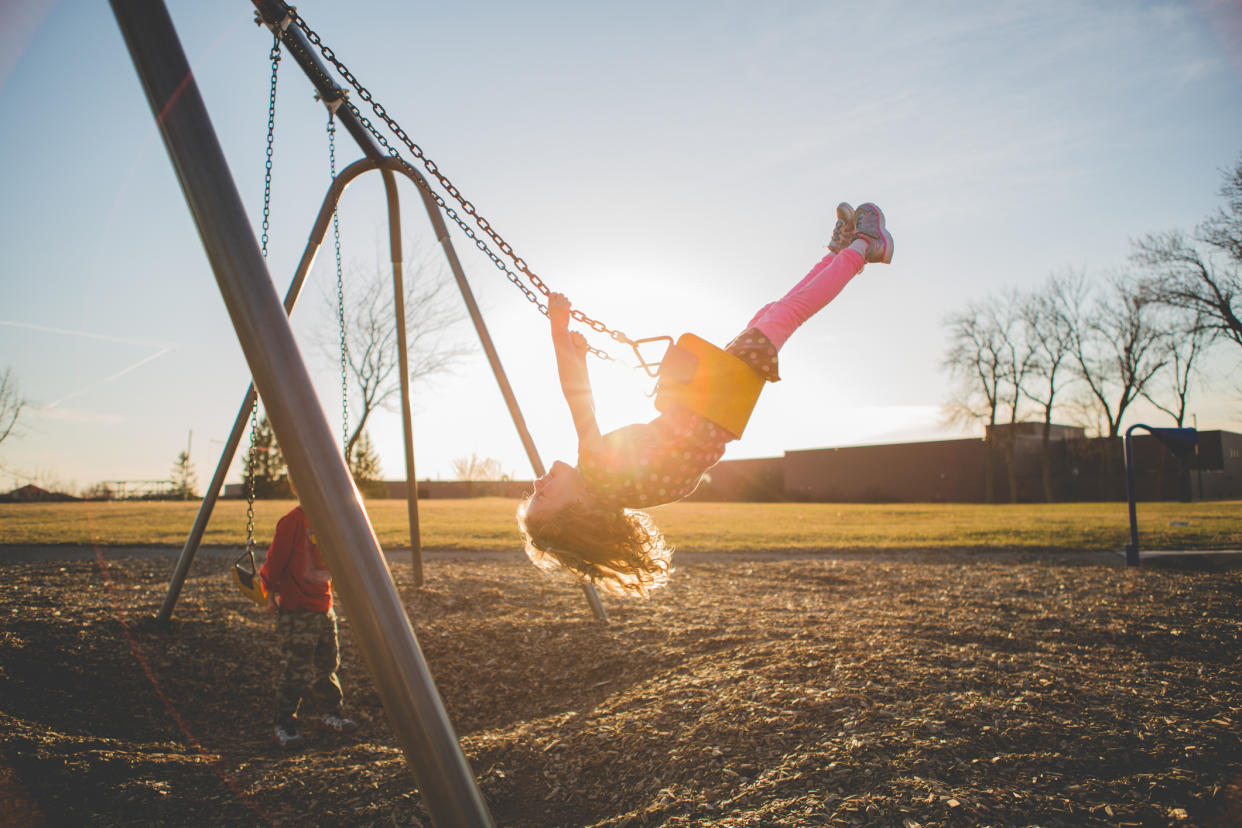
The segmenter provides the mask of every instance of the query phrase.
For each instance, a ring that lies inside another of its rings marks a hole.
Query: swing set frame
[[[380,170],[387,191],[400,359],[411,543],[417,583],[422,583],[405,338],[399,216],[395,173],[404,174],[417,186],[536,476],[546,473],[449,237],[445,214],[546,314],[548,308],[396,151],[348,101],[309,47],[321,41],[283,0],[251,0],[260,21],[282,42],[365,155],[333,180],[283,304],[277,298],[269,272],[166,7],[158,0],[109,0],[199,233],[253,378],[179,561],[157,620],[168,622],[258,394],[262,396],[304,508],[313,524],[369,670],[431,817],[438,826],[490,826],[494,824],[450,723],[344,457],[334,439],[287,320],[345,187],[364,171]],[[546,297],[549,290],[376,103],[374,109],[536,289]],[[736,388],[708,381],[719,358],[737,359],[706,344],[681,361],[680,377],[660,377],[665,390],[698,382],[709,398],[731,398]],[[575,309],[572,317],[633,348],[644,370],[656,376],[634,340]],[[367,101],[371,96],[325,47],[320,50]],[[595,616],[606,623],[607,615],[590,582],[582,584]],[[677,402],[693,407],[700,390]],[[744,414],[746,418],[762,383],[759,379]]]
[[[404,302],[400,206],[395,175],[404,175],[416,186],[457,285],[535,475],[542,476],[546,471],[459,259],[440,208],[425,177],[401,158],[385,153],[350,107],[339,106],[347,94],[331,80],[299,27],[289,25],[290,10],[282,0],[253,0],[259,18],[277,35],[316,89],[316,95],[350,133],[365,155],[336,175],[323,201],[293,279],[284,298],[285,315],[291,314],[346,187],[364,173],[379,170],[386,192],[394,294],[407,491],[407,509],[414,585],[424,585],[414,454]],[[179,558],[156,621],[169,622],[235,455],[257,396],[253,381],[246,391],[232,429]],[[608,615],[593,585],[586,581],[581,585],[594,617],[606,624]],[[247,575],[234,567],[234,577]],[[253,591],[241,590],[254,601]]]
[[[111,5],[199,234],[253,377],[244,411],[249,411],[255,392],[261,395],[285,452],[287,464],[336,582],[336,587],[356,632],[360,648],[427,809],[438,826],[491,826],[495,825],[457,739],[356,488],[319,401],[289,325],[288,308],[282,306],[165,4],[148,0],[111,0]],[[351,128],[368,159],[358,170],[390,164]],[[177,571],[187,571],[192,554],[183,556]],[[278,23],[286,14],[268,15]]]

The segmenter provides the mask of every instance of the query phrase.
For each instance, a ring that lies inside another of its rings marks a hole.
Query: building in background
[[[712,468],[689,499],[697,501],[741,501],[985,503],[987,498],[988,441],[974,438],[925,442],[787,451],[780,457],[723,461]],[[1133,439],[1138,500],[1242,500],[1242,434],[1224,431],[1199,431],[1196,456],[1181,461],[1152,436],[1138,432]],[[1051,426],[1048,457],[1052,501],[1125,501],[1126,495],[1122,438],[1088,438],[1080,427]],[[992,428],[993,502],[1045,502],[1042,423],[1020,423]],[[475,481],[419,480],[419,498],[434,499],[491,496],[519,498],[532,491],[530,480]],[[388,498],[405,499],[406,481],[387,481]],[[227,484],[223,497],[244,497],[241,484]],[[1010,440],[1013,444],[1014,475],[1009,472]],[[1016,482],[1017,498],[1011,498],[1011,479]]]
[[[778,500],[820,502],[987,502],[988,441],[981,439],[955,440],[788,451],[782,457],[720,462],[691,498],[695,500]],[[1153,437],[1140,433],[1133,437],[1137,497],[1141,500],[1242,499],[1242,434],[1222,431],[1200,431],[1196,455],[1183,462]],[[1053,502],[1126,500],[1122,438],[1088,438],[1079,427],[1052,425],[1048,449],[1049,479]],[[993,502],[1046,502],[1042,425],[1036,422],[990,429]],[[1014,474],[1009,468],[1011,440]],[[1016,485],[1016,498],[1011,496],[1011,479]]]

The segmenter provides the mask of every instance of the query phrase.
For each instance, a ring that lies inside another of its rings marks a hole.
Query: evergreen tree
[[[178,454],[177,459],[172,469],[171,481],[172,487],[171,494],[173,498],[185,500],[198,497],[197,488],[197,475],[191,462],[188,451],[183,451]]]
[[[387,494],[387,489],[382,480],[382,470],[378,455],[368,432],[363,430],[354,445],[349,461],[351,473],[359,490],[366,496],[384,498]]]
[[[288,483],[287,467],[268,416],[264,415],[258,423],[253,439],[252,454],[243,473],[243,493],[248,493],[250,489],[250,478],[253,473],[255,497],[261,499],[287,498],[291,496],[291,490]]]

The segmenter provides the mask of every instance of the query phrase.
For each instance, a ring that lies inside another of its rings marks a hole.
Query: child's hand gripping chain
[[[577,466],[556,461],[549,472],[535,482],[534,492],[518,507],[518,519],[530,558],[543,569],[566,569],[612,593],[647,596],[649,590],[668,581],[671,553],[648,514],[637,509],[675,501],[692,493],[705,471],[719,460],[733,435],[711,421],[684,408],[674,407],[647,424],[634,424],[603,435],[599,431],[585,358],[589,346],[582,334],[569,331],[571,304],[564,295],[549,294],[548,313],[561,388],[571,413],[579,444]],[[795,330],[831,302],[866,263],[889,263],[893,257],[893,241],[881,210],[870,202],[855,208],[842,202],[827,255],[782,298],[761,308],[726,350],[747,363],[767,381],[778,381],[777,353]]]

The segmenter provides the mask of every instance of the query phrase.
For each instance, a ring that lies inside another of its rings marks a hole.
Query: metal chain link
[[[277,80],[279,63],[281,58],[279,33],[275,37],[269,56],[272,66],[269,99],[265,160],[264,195],[261,242],[262,253],[266,260],[268,250],[270,215],[270,202],[272,178],[275,111],[277,96]]]
[[[279,63],[281,59],[279,31],[274,36],[273,44],[269,53],[272,69],[270,86],[265,156],[265,170],[261,246],[263,258],[267,260],[271,207],[271,193],[276,100]],[[251,411],[250,444],[247,460],[246,552],[252,555],[255,544],[254,535],[255,474],[258,422],[257,418],[258,402],[257,396]]]
[[[323,56],[371,107],[376,116],[384,121],[390,130],[423,165],[475,224],[513,264],[514,268],[525,276],[533,290],[487,244],[453,207],[420,176],[414,177],[441,209],[459,228],[526,297],[544,316],[548,314],[547,304],[541,301],[540,296],[547,297],[551,291],[543,281],[513,249],[447,177],[374,98],[296,11],[290,6],[288,15]],[[637,349],[635,340],[574,308],[570,311],[572,317],[597,332],[607,334],[615,341]],[[413,169],[399,154],[397,150],[352,101],[346,100],[345,104],[384,149],[408,168]],[[588,350],[601,359],[612,360],[611,355],[591,345]]]
[[[250,448],[247,464],[247,501],[246,524],[246,552],[252,554],[255,545],[254,534],[254,506],[256,497],[255,480],[255,461],[257,449],[258,423],[257,416],[258,402],[257,398],[252,406],[250,432]]]
[[[340,361],[342,404],[342,449],[348,463],[349,418],[348,395],[348,348],[346,336],[346,328],[342,262],[339,223],[339,212],[334,208],[333,217],[333,231],[334,239],[338,306],[337,311],[340,336]],[[327,130],[329,144],[330,174],[333,184],[337,176],[335,154],[335,121],[331,108],[328,115]]]

